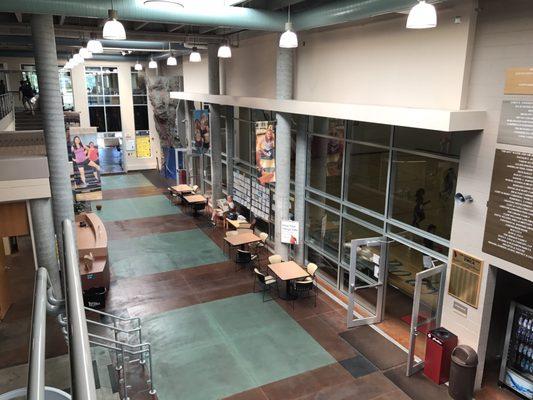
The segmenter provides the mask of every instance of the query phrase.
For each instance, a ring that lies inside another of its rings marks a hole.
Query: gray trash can
[[[465,345],[458,345],[453,351],[451,357],[451,363],[449,385],[449,395],[455,400],[473,400],[473,395],[478,361],[478,357],[476,351],[470,347]]]

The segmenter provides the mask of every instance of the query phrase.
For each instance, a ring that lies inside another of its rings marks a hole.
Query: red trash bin
[[[453,349],[457,346],[458,340],[457,336],[446,329],[441,327],[432,330],[428,333],[427,337],[425,358],[424,367],[424,374],[432,381],[439,385],[445,383],[449,380],[450,367],[451,363],[451,356]]]

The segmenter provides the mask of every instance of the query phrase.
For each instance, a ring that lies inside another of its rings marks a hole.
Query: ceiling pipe
[[[137,60],[142,61],[149,61],[150,59],[149,54],[140,56],[136,55],[126,55],[126,56],[110,54],[94,54],[90,61],[115,61],[120,62],[129,61],[135,63]],[[12,57],[31,58],[35,57],[33,51],[29,50],[0,50],[0,57]],[[71,53],[66,53],[61,51],[57,53],[58,60],[60,60],[60,64],[64,61],[69,59],[72,55]]]

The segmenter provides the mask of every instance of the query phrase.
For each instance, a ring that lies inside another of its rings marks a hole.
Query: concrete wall
[[[190,63],[188,56],[182,56],[183,64],[184,88],[184,92],[203,93],[208,93],[208,73],[207,52],[201,52],[202,59],[200,63]]]
[[[533,282],[533,271],[497,258],[482,252],[482,245],[486,213],[491,181],[495,148],[533,152],[532,148],[496,144],[502,100],[518,98],[533,100],[533,96],[503,96],[506,69],[512,67],[533,67],[533,15],[531,11],[531,0],[512,0],[504,2],[497,0],[481,0],[472,61],[467,107],[474,109],[482,109],[487,111],[487,122],[485,131],[462,148],[458,180],[457,191],[473,195],[474,200],[472,204],[455,208],[451,239],[451,248],[456,248],[483,259],[485,264],[479,309],[469,307],[467,318],[453,311],[453,298],[448,295],[445,299],[443,318],[444,325],[457,334],[462,342],[480,350],[483,357],[492,303],[493,277],[489,272],[489,264],[507,271]]]
[[[461,109],[463,102],[462,93],[469,62],[468,46],[473,24],[473,0],[452,0],[446,8],[439,12],[439,23],[437,29],[417,31],[405,29],[406,15],[399,14],[386,20],[370,23],[299,33],[300,46],[296,51],[294,93],[297,100],[451,109]],[[233,58],[226,63],[227,95],[274,98],[275,92],[276,56],[279,36],[275,34],[266,34],[252,39],[241,40],[238,47],[233,49]],[[185,62],[184,67],[185,92],[206,93],[207,64],[189,64]],[[460,23],[455,23],[455,17],[460,17]]]

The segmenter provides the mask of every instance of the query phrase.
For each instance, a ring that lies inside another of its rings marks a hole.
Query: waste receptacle
[[[478,357],[476,351],[470,347],[465,345],[458,345],[453,351],[451,357],[451,363],[449,385],[449,395],[455,400],[473,400],[473,395],[478,361]]]
[[[107,289],[104,287],[98,287],[96,288],[91,288],[84,291],[83,296],[85,306],[90,308],[99,309],[105,308],[106,300]]]

